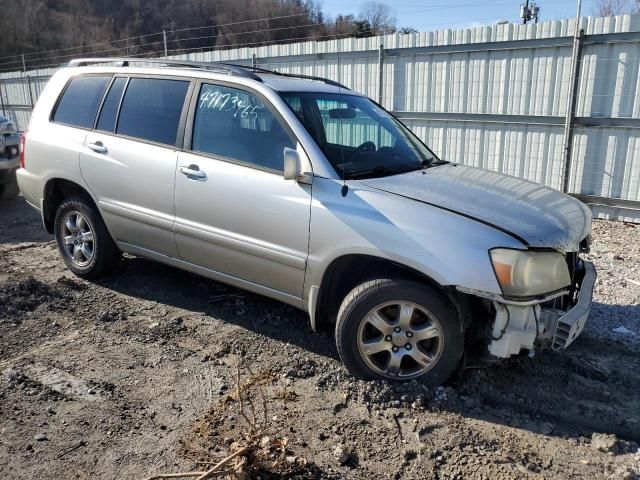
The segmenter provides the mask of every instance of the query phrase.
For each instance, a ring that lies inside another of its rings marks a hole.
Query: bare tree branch
[[[605,17],[610,16],[614,16],[623,14],[638,13],[640,10],[640,0],[598,0],[595,8],[597,15]]]

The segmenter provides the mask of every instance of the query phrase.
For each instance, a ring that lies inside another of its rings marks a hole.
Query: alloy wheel
[[[360,324],[357,335],[357,344],[360,355],[369,368],[378,374],[391,379],[408,379],[418,377],[429,371],[439,360],[443,347],[443,335],[439,322],[427,309],[415,303],[406,301],[395,301],[382,304],[375,307],[366,315]]]
[[[95,252],[95,244],[93,230],[92,226],[88,219],[81,213],[77,211],[69,211],[63,217],[60,231],[65,252],[70,258],[74,264],[80,267],[84,267],[91,263]]]

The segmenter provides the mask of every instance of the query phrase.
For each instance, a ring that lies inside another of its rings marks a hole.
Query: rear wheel
[[[0,200],[10,200],[16,198],[19,194],[20,191],[19,188],[15,171],[10,174],[9,181],[0,185]]]
[[[56,213],[54,228],[54,232],[58,248],[67,267],[79,277],[89,279],[96,278],[106,275],[116,268],[120,261],[121,254],[111,237],[98,211],[91,201],[84,197],[72,197],[62,202]]]
[[[388,279],[379,279],[363,283],[350,292],[344,300],[339,311],[336,327],[336,343],[341,358],[351,373],[360,378],[370,379],[405,380],[420,378],[426,383],[439,384],[447,380],[456,369],[462,356],[464,343],[461,323],[456,311],[445,298],[429,286],[414,282]]]

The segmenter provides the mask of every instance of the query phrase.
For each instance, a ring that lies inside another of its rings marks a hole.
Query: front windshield
[[[366,97],[328,93],[306,92],[291,92],[281,94],[315,140],[338,173],[346,179],[367,178],[391,175],[424,168],[441,162],[412,132],[386,111]]]

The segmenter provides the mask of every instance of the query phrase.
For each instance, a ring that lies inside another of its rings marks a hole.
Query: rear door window
[[[131,78],[123,98],[115,133],[169,145],[175,145],[182,112],[186,95],[190,82],[178,80]]]
[[[98,108],[108,83],[111,79],[111,76],[85,76],[73,78],[68,84],[59,101],[53,117],[54,122],[85,128],[93,128]]]
[[[116,78],[112,84],[104,101],[98,121],[96,129],[101,131],[110,132],[114,131],[118,109],[127,79],[125,78]]]

